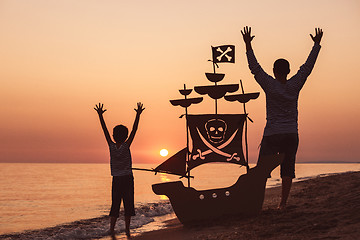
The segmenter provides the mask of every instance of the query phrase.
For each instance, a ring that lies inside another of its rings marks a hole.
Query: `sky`
[[[301,92],[299,100],[299,129],[300,143],[296,162],[359,162],[360,156],[360,110],[360,46],[360,2],[356,0],[246,1],[219,1],[207,0],[185,1],[157,0],[150,1],[92,0],[35,0],[0,0],[0,99],[1,107],[0,130],[0,162],[26,162],[109,163],[108,148],[94,106],[101,101],[107,110],[104,115],[109,130],[119,123],[131,127],[134,122],[136,102],[143,102],[146,109],[141,116],[139,128],[131,148],[134,163],[153,163],[154,167],[165,159],[159,155],[160,149],[168,149],[171,155],[186,146],[185,121],[178,117],[185,112],[183,108],[172,106],[168,100],[182,98],[177,89],[210,84],[206,79],[204,72],[212,72],[211,55],[211,46],[230,44],[236,45],[236,64],[221,64],[217,71],[226,74],[222,84],[238,83],[242,80],[246,92],[260,92],[260,98],[247,104],[247,110],[254,123],[249,124],[249,150],[250,162],[255,163],[266,120],[265,96],[248,69],[244,45],[240,31],[246,25],[251,26],[254,35],[253,48],[259,62],[268,73],[272,75],[272,63],[278,58],[286,58],[290,63],[292,76],[305,61],[313,44],[309,34],[314,34],[314,27],[321,27],[324,32],[321,50],[314,69]],[[242,113],[242,105],[219,100],[219,113]],[[189,108],[190,114],[214,112],[213,100],[205,99],[202,104]],[[189,97],[198,97],[194,92]]]

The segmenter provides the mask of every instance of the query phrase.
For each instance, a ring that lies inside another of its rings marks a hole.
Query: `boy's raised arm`
[[[112,142],[110,141],[112,141],[106,125],[103,117],[103,113],[107,110],[105,109],[103,109],[103,104],[99,103],[100,104],[96,105],[94,109],[97,111],[101,125],[102,128],[107,142],[110,143]]]
[[[142,113],[145,108],[144,108],[142,103],[140,102],[138,102],[137,105],[137,109],[133,109],[136,111],[136,115],[133,126],[132,130],[128,138],[127,142],[129,146],[130,146],[133,140],[137,130],[141,113]]]

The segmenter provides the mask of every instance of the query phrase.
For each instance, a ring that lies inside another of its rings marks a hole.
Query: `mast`
[[[186,150],[186,163],[188,162],[189,150],[189,136],[188,123],[187,119],[188,113],[187,108],[189,107],[185,107],[186,126],[186,142],[187,140],[186,148],[187,152]],[[190,171],[191,170],[187,171],[187,176],[189,176],[188,179],[188,187],[190,187]],[[187,95],[185,94],[184,93],[185,100],[187,99]],[[186,90],[186,84],[184,84],[184,90]],[[183,92],[179,92],[182,94],[183,94]]]
[[[192,91],[192,89],[186,89],[186,85],[184,83],[184,89],[181,89],[179,90],[180,94],[184,96],[184,99],[170,100],[170,103],[174,106],[180,106],[184,108],[185,108],[186,124],[186,143],[187,141],[186,148],[186,152],[185,156],[186,160],[186,168],[189,160],[189,158],[188,160],[189,154],[189,133],[187,117],[188,115],[188,111],[187,109],[190,105],[200,103],[203,99],[202,97],[194,98],[187,98],[187,97]],[[190,187],[190,172],[189,168],[187,172],[186,170],[186,175],[188,179],[188,187]],[[181,118],[183,116],[182,114]]]
[[[216,73],[216,67],[219,67],[217,63],[235,63],[235,45],[224,45],[220,46],[214,46],[216,47],[211,46],[212,50],[212,60],[207,60],[212,62],[213,68],[213,73],[204,73],[209,81],[215,84],[211,86],[200,86],[193,88],[197,93],[203,95],[208,94],[211,98],[215,100],[215,115],[219,114],[218,113],[218,99],[224,97],[226,93],[230,92],[234,92],[238,90],[238,84],[222,85],[223,84],[218,85],[217,83],[224,79],[225,74],[220,73]]]
[[[240,84],[242,92],[242,94],[228,95],[224,97],[225,99],[226,100],[231,102],[235,101],[239,102],[243,104],[243,110],[246,117],[245,116],[244,128],[245,134],[244,132],[245,150],[245,159],[246,163],[247,171],[249,170],[248,159],[248,141],[247,137],[248,125],[247,119],[248,120],[251,122],[253,122],[253,121],[247,114],[246,110],[246,106],[245,104],[249,101],[253,99],[257,99],[258,98],[260,93],[259,92],[249,93],[245,93],[244,90],[242,82],[242,80],[240,80]]]
[[[179,117],[186,116],[186,147],[181,150],[156,168],[155,171],[160,172],[174,173],[184,177],[188,178],[188,187],[190,187],[190,170],[202,164],[210,162],[224,162],[245,165],[249,171],[247,128],[247,120],[252,121],[247,115],[245,103],[252,99],[256,99],[260,93],[244,93],[244,88],[240,79],[242,94],[230,95],[225,94],[236,92],[239,88],[239,84],[217,84],[224,79],[225,74],[216,72],[217,63],[234,63],[235,59],[234,54],[235,50],[235,46],[231,45],[212,47],[213,57],[211,61],[213,65],[213,73],[205,73],[207,79],[215,85],[197,86],[194,87],[195,92],[201,95],[207,95],[215,101],[215,114],[205,114],[189,115],[188,110],[189,105],[202,103],[203,97],[188,98],[193,89],[187,89],[185,83],[183,88],[178,91],[185,97],[181,99],[169,100],[173,106],[180,106],[185,108],[185,113]],[[243,104],[244,114],[218,114],[218,104],[217,99],[224,98],[228,101],[237,101]],[[190,136],[192,140],[192,152],[190,152]],[[243,151],[244,141],[245,143],[245,157]],[[245,130],[245,137],[242,136]]]
[[[249,164],[248,157],[248,147],[247,130],[248,126],[247,121],[248,117],[246,115],[245,121],[244,132],[245,130],[244,134],[245,144],[245,160],[247,164],[246,167],[248,173],[249,170],[249,166],[248,162]],[[245,94],[242,82],[242,80],[240,80],[240,85],[242,90],[242,94]],[[243,103],[243,106],[244,114],[247,115],[245,103]]]

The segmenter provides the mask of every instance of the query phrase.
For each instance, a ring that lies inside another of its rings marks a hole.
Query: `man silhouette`
[[[266,95],[266,117],[267,121],[264,131],[259,154],[259,160],[261,155],[281,153],[285,155],[283,162],[281,165],[282,191],[281,200],[279,205],[279,209],[284,209],[291,189],[292,180],[295,176],[295,159],[299,141],[298,134],[298,101],[299,93],[305,83],[313,68],[321,47],[320,44],[323,33],[322,29],[318,28],[315,29],[315,36],[309,34],[314,42],[314,45],[304,65],[303,64],[295,75],[288,79],[288,75],[290,72],[290,65],[288,61],[284,59],[275,60],[273,69],[274,77],[267,74],[258,63],[253,51],[251,43],[255,36],[251,36],[251,27],[246,26],[241,32],[246,46],[246,53],[250,70],[255,79],[264,91]]]

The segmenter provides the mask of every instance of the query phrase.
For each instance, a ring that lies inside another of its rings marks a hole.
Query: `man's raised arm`
[[[251,36],[251,27],[246,26],[245,28],[244,26],[243,32],[241,29],[241,31],[243,38],[244,41],[246,46],[246,50],[247,52],[253,49],[252,48],[251,42],[255,36]]]
[[[258,83],[264,90],[267,88],[268,82],[271,78],[262,68],[258,62],[255,56],[253,51],[251,42],[254,38],[256,36],[251,36],[251,27],[246,26],[241,32],[246,46],[246,52],[248,63],[249,68],[255,79]]]
[[[308,77],[312,71],[314,67],[316,61],[321,47],[320,44],[323,35],[323,31],[319,28],[315,28],[315,35],[314,37],[311,33],[310,35],[313,41],[314,41],[314,45],[306,61],[300,68],[296,74],[298,81],[294,84],[296,84],[298,89],[301,89],[305,83]]]

